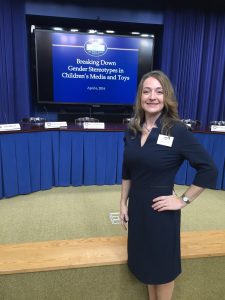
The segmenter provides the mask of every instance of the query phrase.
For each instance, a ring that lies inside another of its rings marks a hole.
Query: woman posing
[[[175,278],[181,273],[180,234],[180,211],[191,202],[206,188],[214,188],[216,183],[217,171],[213,162],[207,153],[184,124],[178,118],[177,103],[172,85],[167,76],[162,71],[153,71],[144,75],[139,84],[136,101],[134,117],[129,125],[129,129],[124,138],[125,142],[120,209],[120,216],[122,224],[128,223],[128,265],[132,273],[142,282],[148,285],[149,299],[154,300],[171,300],[173,291]],[[177,171],[185,159],[197,170],[196,174],[192,184],[183,195],[178,196],[173,192],[174,180]]]

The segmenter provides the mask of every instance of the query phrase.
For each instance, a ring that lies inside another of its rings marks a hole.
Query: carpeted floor
[[[40,191],[35,193],[2,200],[0,202],[0,244],[7,243],[19,243],[50,240],[70,239],[74,239],[83,237],[125,235],[126,233],[120,225],[112,225],[109,216],[109,212],[119,212],[120,186],[84,186],[80,187],[59,187],[44,191]],[[225,229],[225,191],[207,190],[189,206],[182,210],[182,231],[212,230]],[[186,187],[176,185],[175,189],[178,194],[182,194]]]
[[[137,281],[129,271],[126,265],[118,265],[114,266],[110,266],[75,269],[62,270],[47,272],[30,273],[0,276],[0,299],[3,300],[122,300],[146,300],[148,299],[146,286]],[[177,278],[174,293],[173,300],[225,300],[225,291],[224,286],[225,272],[224,268],[225,262],[225,257],[215,257],[211,258],[197,259],[183,261],[183,274]]]
[[[37,192],[32,194],[0,200],[0,244],[9,243],[20,243],[50,240],[73,239],[84,237],[101,236],[125,235],[126,233],[120,225],[112,225],[109,216],[109,212],[119,212],[120,186],[84,186],[76,187],[54,188],[50,190]],[[127,300],[148,300],[146,286],[137,281],[129,271],[126,265],[118,265],[110,266],[42,272],[5,275],[0,275],[0,300]],[[211,257],[213,258],[192,259],[182,261],[183,272],[176,282],[173,300],[225,300],[225,290],[224,286],[225,278],[225,257]],[[220,230],[225,228],[225,191],[206,190],[198,199],[189,206],[182,210],[182,231]],[[181,185],[174,188],[178,194],[182,194],[186,187]]]

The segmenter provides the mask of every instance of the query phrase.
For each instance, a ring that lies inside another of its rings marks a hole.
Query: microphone
[[[8,121],[8,120],[5,110],[4,112],[4,116],[6,124],[10,123]]]
[[[46,119],[48,122],[48,111],[46,107],[47,106],[43,106],[44,110],[45,111],[47,116]]]

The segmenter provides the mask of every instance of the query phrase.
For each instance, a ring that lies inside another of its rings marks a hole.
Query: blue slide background
[[[137,86],[138,60],[139,50],[143,39],[114,36],[97,36],[82,34],[52,33],[52,43],[54,90],[54,102],[62,102],[110,104],[133,104],[136,94]],[[85,51],[84,44],[94,38],[102,39],[108,50],[102,55],[98,56],[93,56]],[[117,69],[118,73],[112,73],[107,75],[105,72],[90,72],[89,68],[86,72],[82,71],[72,71],[68,70],[68,66],[88,68],[89,67],[105,69]],[[99,61],[103,60],[107,62],[115,62],[117,65],[101,65],[97,66],[94,64],[77,64],[77,59],[93,61]],[[111,75],[114,79],[86,79],[91,74],[106,76]],[[62,73],[65,77],[65,73],[70,74],[84,75],[85,78],[63,78]],[[130,78],[128,80],[119,80],[119,75]],[[119,50],[109,48],[121,48]],[[119,73],[119,69],[125,72]]]

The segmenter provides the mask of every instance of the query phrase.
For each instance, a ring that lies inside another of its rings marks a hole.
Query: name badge
[[[175,138],[170,136],[159,134],[157,142],[157,144],[169,147],[172,147],[173,141],[174,139]]]

